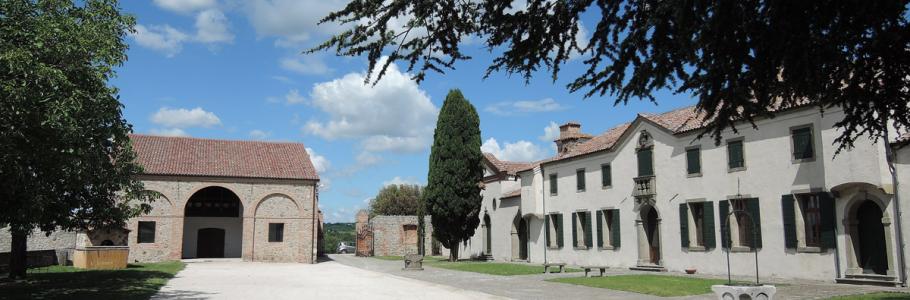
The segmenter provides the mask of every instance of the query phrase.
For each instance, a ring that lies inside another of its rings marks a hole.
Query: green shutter
[[[728,143],[728,157],[729,155],[728,167],[731,169],[744,167],[743,145],[743,141],[734,141]]]
[[[819,194],[818,193],[821,217],[821,246],[827,249],[832,249],[836,248],[836,220],[835,201],[831,194],[824,192]]]
[[[812,136],[811,129],[807,127],[794,130],[792,134],[793,142],[793,152],[795,159],[805,159],[812,158],[813,154]]]
[[[712,249],[716,247],[715,242],[714,208],[713,202],[704,202],[704,206],[703,231],[704,246],[708,249]]]
[[[617,248],[621,246],[620,225],[620,214],[618,209],[614,209],[610,211],[612,215],[611,219],[612,223],[610,230],[611,236],[611,243],[614,248]]]
[[[789,194],[782,196],[781,204],[782,206],[785,248],[793,249],[797,248],[797,235],[795,221],[795,211],[794,204],[795,200],[793,195]]]
[[[681,243],[681,247],[688,248],[690,243],[689,239],[688,222],[688,206],[685,202],[679,205],[680,230]]]
[[[609,165],[602,165],[601,168],[602,182],[602,186],[607,187],[605,186],[610,186],[612,185],[611,172],[611,166]]]
[[[549,230],[551,225],[550,224],[550,220],[551,216],[550,215],[546,215],[545,218],[545,239],[546,247],[550,247],[550,230]]]
[[[591,212],[589,211],[585,213],[585,246],[589,248],[593,247],[593,236]]]
[[[557,176],[556,174],[552,174],[548,177],[550,177],[550,183],[549,181],[550,187],[550,193],[553,194],[557,194],[558,190],[557,189]]]
[[[638,151],[637,155],[638,159],[638,176],[649,176],[653,175],[653,148],[643,149]]]
[[[753,233],[755,236],[755,242],[754,246],[758,249],[762,248],[761,220],[759,200],[758,198],[747,199],[746,207],[750,214],[752,215],[754,224]]]
[[[731,244],[730,229],[730,222],[728,221],[729,215],[729,200],[723,200],[718,202],[718,206],[719,212],[721,229],[722,233],[721,238],[721,248],[730,248]]]
[[[556,219],[555,221],[557,224],[556,223],[557,245],[561,249],[564,245],[564,241],[563,226],[564,228],[563,215],[561,214],[556,214]]]
[[[579,246],[577,240],[577,227],[576,225],[578,212],[574,213],[572,213],[572,239],[572,243],[573,247],[577,247]]]
[[[700,149],[696,148],[687,150],[687,174],[696,174],[701,173],[700,156]]]
[[[603,237],[603,223],[604,217],[603,212],[602,210],[598,210],[597,212],[596,210],[596,221],[595,221],[597,225],[597,247],[599,248],[603,248],[604,244]]]
[[[581,191],[585,190],[586,187],[585,182],[585,171],[583,170],[576,171],[577,190]]]

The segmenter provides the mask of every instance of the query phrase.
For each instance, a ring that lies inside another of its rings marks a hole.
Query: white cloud
[[[169,128],[205,127],[207,128],[222,124],[220,120],[214,113],[206,111],[199,107],[190,110],[182,108],[173,109],[168,107],[162,107],[151,117],[151,121],[156,124]]]
[[[303,103],[307,100],[302,96],[300,95],[298,90],[296,89],[291,89],[285,96],[285,103],[288,104],[298,104]]]
[[[190,13],[195,11],[209,8],[213,7],[217,4],[215,0],[154,0],[154,3],[161,8],[172,11],[180,13]]]
[[[329,160],[325,157],[316,153],[312,148],[305,148],[307,152],[310,157],[311,162],[312,162],[317,173],[324,173],[330,168],[331,164]]]
[[[366,73],[350,73],[340,78],[327,82],[319,83],[314,86],[309,99],[313,106],[321,110],[328,115],[328,121],[310,120],[303,127],[304,132],[327,139],[361,139],[361,146],[368,151],[382,151],[413,152],[425,150],[431,140],[438,110],[423,90],[410,78],[410,74],[403,73],[393,64],[389,68],[382,80],[375,85],[364,82]]]
[[[269,137],[270,137],[272,133],[266,131],[255,129],[256,130],[251,130],[249,133],[250,138],[251,138],[255,140],[265,140]]]
[[[567,108],[551,98],[545,98],[540,100],[526,101],[500,102],[486,107],[485,111],[500,115],[511,115],[519,113],[525,113],[548,112],[563,110]]]
[[[556,122],[550,121],[548,125],[544,129],[544,134],[538,138],[542,141],[548,142],[552,142],[556,140],[559,136],[560,132],[559,131],[559,126]]]
[[[420,183],[413,177],[403,178],[399,176],[396,176],[390,180],[385,181],[381,184],[384,186],[393,185],[416,185]]]
[[[273,79],[286,84],[295,84],[295,81],[285,76],[276,76],[278,75],[270,77]]]
[[[196,36],[196,40],[203,43],[232,43],[234,39],[234,35],[229,30],[229,26],[227,18],[220,10],[214,9],[208,9],[199,13],[196,17],[195,26],[197,31]]]
[[[188,135],[184,130],[177,128],[171,128],[169,129],[151,129],[150,132],[155,135],[168,136],[178,136],[176,137],[188,136]]]
[[[182,45],[190,36],[168,25],[155,25],[145,26],[140,24],[135,26],[135,32],[129,34],[139,45],[164,54],[168,57],[172,57],[182,50]]]
[[[283,69],[297,73],[307,75],[322,75],[331,73],[333,70],[323,62],[323,61],[313,54],[309,54],[302,57],[303,58],[293,57],[288,57],[280,60],[280,65]]]
[[[485,141],[481,147],[482,151],[491,153],[499,159],[509,161],[523,161],[527,162],[539,160],[545,157],[546,155],[545,151],[539,146],[527,141],[522,140],[512,143],[505,142],[503,147],[493,138],[490,138]]]
[[[307,41],[315,35],[323,35],[336,33],[340,27],[333,23],[318,25],[318,21],[330,13],[341,9],[350,1],[344,0],[254,0],[246,2],[244,8],[250,21],[259,36],[266,36],[277,37],[276,46],[300,48],[302,43]]]
[[[383,160],[381,157],[372,153],[364,151],[359,154],[356,158],[356,162],[358,166],[363,167],[380,164]]]

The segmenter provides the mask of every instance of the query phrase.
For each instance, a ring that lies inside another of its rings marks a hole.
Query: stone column
[[[638,265],[650,265],[650,255],[649,242],[645,231],[644,224],[643,220],[638,219],[635,223],[638,240]]]

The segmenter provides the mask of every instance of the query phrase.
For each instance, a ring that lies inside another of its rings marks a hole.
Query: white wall
[[[225,246],[224,255],[228,258],[237,258],[241,257],[242,236],[243,218],[209,217],[186,217],[184,221],[182,257],[187,258],[192,258],[196,257],[196,252],[197,234],[199,229],[208,228],[219,228],[225,230]]]

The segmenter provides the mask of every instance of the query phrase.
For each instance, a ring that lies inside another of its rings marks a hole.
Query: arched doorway
[[[238,196],[227,188],[216,186],[212,186],[201,189],[193,194],[188,200],[184,209],[183,243],[182,258],[241,258],[241,248],[243,229],[243,223],[242,218],[243,206]]]
[[[874,201],[868,200],[864,200],[857,208],[855,215],[859,240],[858,263],[864,274],[873,274],[886,275],[888,267],[884,226],[882,222],[883,214],[882,209]]]
[[[491,255],[492,251],[492,247],[491,242],[492,241],[491,234],[491,228],[490,224],[491,224],[490,218],[488,214],[485,214],[483,222],[484,231],[483,248],[483,253],[486,255]]]
[[[515,217],[512,224],[511,238],[512,242],[511,244],[512,248],[512,260],[521,260],[523,261],[528,259],[527,252],[527,239],[528,233],[526,220],[522,218],[519,212]]]
[[[661,265],[660,237],[660,232],[659,227],[660,219],[657,211],[652,205],[643,205],[640,210],[639,219],[637,222],[639,234],[639,265]]]

